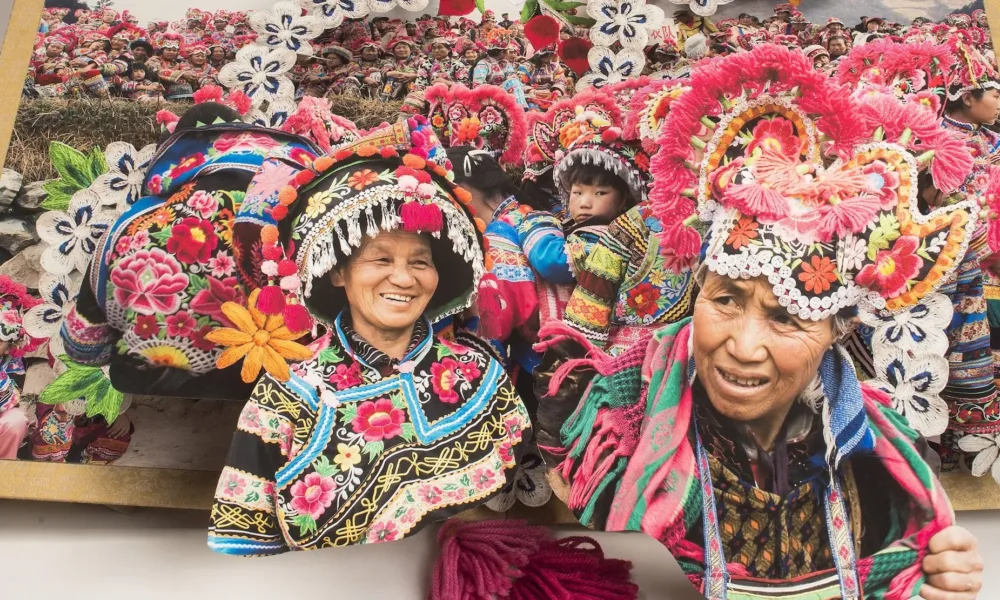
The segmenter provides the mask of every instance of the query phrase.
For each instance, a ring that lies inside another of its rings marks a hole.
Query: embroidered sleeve
[[[517,232],[510,224],[493,221],[487,228],[485,236],[489,241],[489,255],[493,263],[492,273],[496,276],[500,295],[503,300],[499,315],[489,315],[488,318],[496,318],[500,340],[507,340],[515,329],[526,326],[531,319],[536,316],[538,309],[538,297],[535,284],[535,276],[526,256],[521,249]]]
[[[487,83],[490,71],[489,65],[484,61],[480,61],[475,65],[472,75],[472,82],[473,86],[483,85]]]
[[[20,398],[19,390],[15,382],[5,371],[0,371],[0,415],[17,406]]]
[[[288,460],[296,444],[295,418],[299,411],[299,402],[277,381],[265,375],[258,383],[240,416],[227,459],[216,490],[208,536],[208,547],[216,552],[244,556],[257,556],[277,554],[288,551],[275,514],[275,474]]]
[[[97,302],[89,282],[89,278],[84,278],[80,293],[76,301],[67,313],[59,333],[65,345],[66,354],[75,362],[89,366],[103,366],[110,363],[112,350],[119,336],[117,332],[111,328]]]
[[[417,78],[413,81],[412,90],[423,90],[431,84],[433,63],[430,61],[426,61],[417,69]]]
[[[519,242],[532,267],[547,282],[559,284],[572,284],[575,280],[569,266],[569,260],[566,250],[566,240],[561,225],[555,217],[549,213],[539,211],[528,214],[518,227]]]
[[[454,60],[454,71],[453,80],[457,83],[466,83],[469,81],[470,75],[468,67],[465,63],[459,60]]]

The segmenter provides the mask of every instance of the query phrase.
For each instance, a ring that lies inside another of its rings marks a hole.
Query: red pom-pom
[[[253,101],[246,93],[241,90],[235,90],[230,93],[226,102],[231,107],[238,112],[241,116],[245,116],[249,112],[252,107]]]
[[[334,160],[338,162],[342,161],[348,158],[353,155],[353,151],[346,149],[342,149],[337,152],[334,156]]]
[[[400,215],[404,230],[410,232],[420,232],[429,233],[440,232],[444,227],[443,214],[438,206],[431,204],[421,204],[417,202],[405,202],[400,209]]]
[[[309,331],[312,327],[312,320],[308,312],[302,304],[294,303],[288,303],[284,308],[283,314],[285,325],[291,332],[302,332]]]
[[[276,315],[281,314],[286,305],[285,296],[281,288],[277,286],[270,285],[262,288],[258,297],[256,308],[262,313],[266,315]]]
[[[288,207],[279,204],[271,209],[270,213],[272,217],[275,221],[282,221],[287,217],[288,213]]]
[[[390,158],[398,156],[398,152],[395,147],[387,146],[380,149],[380,155],[384,158]]]
[[[280,277],[284,277],[297,274],[297,269],[296,264],[290,260],[281,260],[278,265],[278,273]]]
[[[306,185],[314,180],[316,176],[314,172],[309,170],[305,170],[298,173],[295,177],[295,183],[301,186]]]
[[[574,37],[566,40],[561,43],[558,50],[558,54],[561,60],[576,73],[581,76],[587,72],[590,68],[588,54],[593,44],[588,40],[581,38]]]
[[[540,49],[559,42],[560,23],[553,17],[546,15],[537,15],[529,20],[524,26],[524,34],[535,49]]]
[[[214,102],[221,103],[223,98],[223,90],[221,87],[214,85],[209,85],[201,88],[193,94],[194,105],[208,102]]]
[[[610,144],[618,140],[621,134],[621,130],[617,128],[613,127],[609,127],[603,131],[601,135],[602,141],[606,144]]]
[[[425,171],[414,171],[413,175],[417,181],[421,184],[427,183],[431,183],[431,177],[429,173]]]
[[[281,259],[283,254],[280,246],[276,245],[269,245],[262,248],[262,255],[265,260],[270,260],[277,261]]]

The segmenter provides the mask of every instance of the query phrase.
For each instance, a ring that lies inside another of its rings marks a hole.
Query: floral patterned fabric
[[[333,329],[314,344],[315,358],[294,366],[291,381],[282,384],[266,374],[258,383],[242,413],[216,493],[208,539],[209,547],[217,552],[248,556],[397,540],[412,534],[427,524],[488,501],[512,480],[530,424],[527,412],[500,364],[474,349],[427,334],[387,378],[361,358],[336,319]]]

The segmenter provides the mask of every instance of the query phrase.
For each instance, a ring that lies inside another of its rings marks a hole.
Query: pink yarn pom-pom
[[[309,331],[312,327],[312,319],[304,306],[298,303],[287,303],[282,313],[284,318],[285,325],[291,332],[300,332]]]
[[[858,196],[835,203],[831,203],[820,209],[821,214],[817,232],[822,241],[829,241],[835,236],[840,237],[850,234],[855,234],[864,230],[880,210],[880,202],[878,196]]]
[[[209,85],[201,88],[193,94],[193,99],[195,104],[199,104],[209,102],[222,102],[223,96],[223,90],[221,87],[213,85]]]
[[[701,236],[693,228],[681,225],[662,238],[671,246],[676,256],[682,258],[691,258],[699,256],[702,242]]]
[[[285,295],[278,286],[270,285],[262,288],[257,300],[256,308],[262,313],[266,315],[276,315],[281,314],[286,304]]]
[[[443,215],[440,208],[432,204],[422,204],[418,202],[406,202],[401,207],[400,212],[400,216],[404,230],[409,232],[418,233],[431,233],[440,232],[444,226]]]
[[[778,220],[788,215],[788,201],[777,191],[758,184],[740,184],[727,187],[723,202],[728,206],[737,209],[745,215],[770,220]]]
[[[246,93],[241,90],[235,90],[229,94],[228,98],[226,103],[232,108],[238,112],[241,116],[245,116],[252,108],[253,101]]]

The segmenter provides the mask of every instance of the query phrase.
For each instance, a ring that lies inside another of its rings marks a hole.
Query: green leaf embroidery
[[[454,354],[448,347],[442,344],[436,346],[437,357],[438,361],[445,357],[454,356]]]
[[[319,360],[321,364],[334,363],[338,363],[342,361],[341,353],[334,347],[330,346],[319,353]]]
[[[390,398],[392,403],[392,407],[399,409],[405,409],[407,405],[404,397],[401,391],[397,391],[392,394]]]
[[[342,421],[353,421],[357,416],[357,405],[352,403],[343,406],[340,411],[342,417]]]
[[[103,417],[107,423],[113,423],[121,413],[121,409],[124,399],[123,393],[112,387],[109,380],[104,380],[101,384],[97,384],[97,389],[92,390],[92,393],[88,395],[86,410],[86,416],[91,417],[99,415]]]
[[[330,463],[329,458],[324,454],[314,461],[313,466],[317,474],[323,477],[333,477],[339,469],[339,467]]]
[[[527,0],[524,5],[520,14],[520,19],[521,23],[525,23],[538,14],[539,14],[539,8],[537,0]]]
[[[366,444],[362,450],[362,453],[366,455],[370,461],[374,461],[384,450],[384,442],[380,441],[375,442],[370,442]]]
[[[150,234],[150,237],[157,242],[162,245],[167,243],[170,238],[172,234],[172,228],[168,228]]]
[[[258,493],[256,491],[252,491],[245,497],[244,501],[249,503],[250,502],[254,502],[258,501],[260,497]]]
[[[190,274],[189,279],[190,283],[189,288],[192,294],[196,294],[201,291],[209,288],[207,277],[200,275]]]
[[[87,188],[92,183],[94,178],[91,174],[91,167],[89,157],[72,147],[60,142],[51,142],[49,148],[49,156],[53,167],[65,182],[75,184],[77,190]]]
[[[197,326],[199,329],[204,327],[210,324],[211,322],[211,318],[207,316],[203,316],[197,320]]]
[[[232,201],[233,207],[233,211],[237,212],[240,208],[245,199],[246,193],[245,191],[233,191],[229,192],[223,192],[229,196]]]
[[[100,176],[108,172],[108,166],[105,157],[104,152],[97,148],[93,148],[87,158],[87,164],[89,171],[90,182],[86,185],[88,187]]]
[[[412,442],[416,436],[415,429],[412,423],[404,423],[401,427],[402,430],[401,435],[406,442]]]
[[[466,487],[470,486],[471,485],[471,481],[470,477],[466,474],[459,480],[460,484]]]
[[[67,358],[63,361],[69,369],[58,377],[43,390],[39,398],[40,402],[50,405],[56,405],[86,397],[85,396],[88,389],[105,377],[100,368],[82,366],[75,363]]]
[[[300,535],[309,535],[316,532],[317,528],[317,523],[310,515],[297,515],[293,520],[293,524],[299,528]]]
[[[47,194],[46,199],[42,202],[41,207],[47,210],[66,210],[73,194],[80,189],[73,183],[61,179],[57,179],[43,184],[43,188]]]

